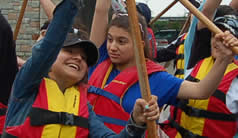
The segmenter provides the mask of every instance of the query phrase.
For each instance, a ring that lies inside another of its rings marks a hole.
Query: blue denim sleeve
[[[32,56],[29,58],[16,77],[13,94],[15,98],[21,99],[22,98],[27,97],[31,95],[32,91],[40,82],[43,77],[47,75],[52,65],[56,59],[66,37],[68,31],[72,24],[74,16],[76,15],[77,11],[77,7],[68,0],[65,0],[57,6],[54,15],[54,17],[47,31],[45,38],[39,42],[35,44],[35,45],[32,50]],[[21,91],[18,90],[21,89]]]
[[[133,119],[129,119],[128,123],[125,129],[124,129],[118,134],[115,133],[104,125],[104,123],[98,118],[94,112],[93,113],[92,107],[89,103],[88,105],[89,109],[89,137],[92,138],[143,138],[145,133],[146,128],[144,127],[142,127],[136,126],[132,120]]]
[[[56,59],[66,37],[68,31],[72,25],[73,19],[77,12],[77,7],[70,1],[74,0],[63,0],[56,8],[53,19],[47,31],[45,38],[34,46],[32,50],[32,55],[27,61],[22,68],[18,73],[14,82],[11,96],[9,100],[8,108],[5,126],[18,124],[21,124],[26,117],[33,103],[38,90],[39,85],[43,77],[46,76],[52,65]]]

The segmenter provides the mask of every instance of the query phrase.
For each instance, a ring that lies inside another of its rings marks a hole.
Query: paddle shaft
[[[22,5],[18,19],[15,30],[14,31],[13,39],[16,40],[17,40],[17,38],[21,25],[24,14],[27,4],[28,0],[24,0]]]
[[[146,62],[144,54],[144,51],[142,43],[141,35],[136,9],[136,5],[135,0],[127,0],[127,4],[129,21],[130,25],[133,42],[134,48],[134,55],[135,53],[137,72],[138,70],[139,81],[141,92],[142,98],[148,101],[151,99],[151,93],[148,78],[146,66]],[[154,121],[147,121],[148,134],[148,138],[156,138],[159,136],[157,135],[156,122]]]
[[[152,25],[153,24],[164,14],[172,7],[179,1],[176,0],[174,1],[169,5],[166,7],[168,8],[166,8],[154,18],[150,21],[149,25]]]
[[[187,32],[188,32],[189,26],[190,26],[191,18],[191,14],[190,12],[180,32],[178,36],[179,36]]]

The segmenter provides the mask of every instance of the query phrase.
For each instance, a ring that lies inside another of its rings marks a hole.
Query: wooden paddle
[[[151,93],[148,78],[146,64],[143,47],[144,47],[142,44],[141,34],[137,15],[136,6],[135,0],[127,0],[128,15],[130,24],[132,37],[134,46],[134,52],[136,60],[136,64],[139,78],[139,82],[141,91],[142,98],[148,101],[151,99]],[[156,123],[155,121],[147,121],[148,134],[148,138],[157,138],[158,136],[157,132]]]
[[[185,7],[193,14],[203,23],[205,24],[210,31],[216,34],[218,33],[222,33],[222,30],[221,30],[211,21],[204,15],[194,6],[187,0],[179,0],[184,6]],[[231,47],[232,51],[237,54],[238,54],[238,48],[236,47]]]
[[[166,8],[154,18],[150,21],[149,25],[152,25],[154,23],[164,14],[172,7],[179,1],[176,0],[174,1],[169,5],[166,7],[168,8]]]
[[[179,36],[187,32],[188,32],[190,26],[191,18],[191,13],[189,13],[187,18],[178,36]]]
[[[18,19],[15,30],[14,31],[13,39],[16,40],[17,40],[17,38],[21,25],[24,14],[27,4],[28,0],[24,0],[22,5]]]

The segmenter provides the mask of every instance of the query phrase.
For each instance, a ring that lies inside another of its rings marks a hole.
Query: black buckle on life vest
[[[59,112],[59,119],[62,121],[59,121],[63,124],[68,125],[74,125],[74,116],[75,115],[64,112]]]
[[[196,110],[194,107],[190,107],[186,109],[185,112],[187,114],[191,116],[196,116],[196,117],[200,116],[200,110]]]
[[[37,108],[33,107],[30,112],[29,114],[30,120],[31,125],[34,126],[39,126],[49,124],[60,124],[74,126],[78,126],[84,128],[88,128],[88,118],[87,118],[80,116],[76,116],[76,115],[65,112],[55,112],[40,108]]]

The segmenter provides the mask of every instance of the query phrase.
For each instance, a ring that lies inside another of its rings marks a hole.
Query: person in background
[[[150,55],[152,58],[156,58],[157,56],[157,50],[156,41],[153,30],[152,29],[149,25],[151,18],[151,11],[147,4],[143,3],[137,3],[136,6],[138,12],[145,18],[147,24],[148,40],[149,38],[150,48]]]
[[[179,37],[167,46],[169,47],[159,49],[157,52],[157,56],[155,60],[160,63],[161,62],[169,62],[170,60],[174,60],[174,65],[176,72],[175,70],[174,76],[178,77],[179,78],[184,79],[184,53],[185,41],[187,37],[187,35],[189,35],[188,31],[192,20],[192,14],[189,14],[189,18],[188,16],[187,19],[189,21],[185,22],[188,23],[184,26],[188,27],[183,29],[187,31],[182,32],[180,36],[177,36]],[[200,6],[200,3],[195,0],[188,0],[197,8],[201,7]]]
[[[187,33],[185,33],[181,35],[175,40],[171,43],[170,43],[168,47],[164,48],[161,49],[157,51],[157,55],[158,55],[156,59],[155,60],[160,63],[161,62],[169,62],[170,60],[174,60],[174,65],[176,72],[175,70],[174,76],[178,77],[179,78],[184,79],[184,43],[187,36]]]
[[[223,78],[218,87],[210,98],[206,100],[181,100],[172,112],[167,123],[170,123],[164,129],[167,135],[173,138],[174,137],[224,137],[231,138],[235,135],[237,126],[236,122],[238,110],[237,99],[237,85],[238,67],[236,63],[232,60],[225,72]],[[218,56],[214,53],[217,51],[217,46],[214,39],[215,35],[208,30],[206,26],[199,21],[197,26],[197,30],[195,34],[194,42],[192,48],[191,58],[189,60],[188,69],[189,67],[188,74],[185,79],[198,82],[202,80],[206,74],[210,71],[211,67],[214,63]],[[238,19],[237,17],[238,13],[228,6],[219,6],[221,1],[222,0],[215,1],[211,0],[207,0],[205,4],[202,12],[211,20],[223,31],[228,34],[232,34],[232,40],[234,43],[238,43],[237,38]],[[226,42],[227,40],[223,38]]]
[[[42,26],[41,25],[39,37],[37,38],[36,42],[37,42],[44,38],[46,34],[47,30],[48,27],[51,21],[49,20],[47,20],[47,22],[46,20]]]
[[[3,128],[4,126],[5,119],[5,115],[7,110],[8,99],[9,99],[12,87],[13,82],[18,71],[17,58],[15,49],[17,48],[13,39],[13,33],[9,24],[2,14],[0,12],[0,72],[1,76],[0,83],[1,88],[0,103],[0,136],[1,138]]]
[[[37,42],[42,39],[43,39],[46,33],[47,29],[48,25],[49,27],[50,21],[48,20],[45,22],[44,23],[40,29],[40,32],[38,37],[36,41]],[[26,60],[23,59],[19,57],[17,57],[18,67],[20,69],[26,61]]]

